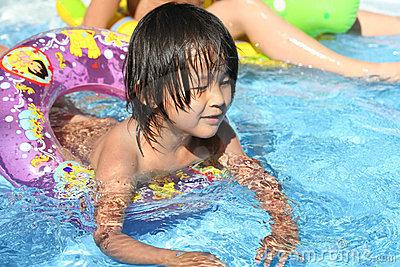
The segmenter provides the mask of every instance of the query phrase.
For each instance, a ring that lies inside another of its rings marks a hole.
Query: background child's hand
[[[395,82],[400,81],[400,62],[387,62],[385,63],[380,63],[378,73],[380,80],[385,80],[391,82]]]
[[[271,235],[268,236],[261,240],[259,249],[257,249],[256,262],[260,263],[264,255],[265,257],[264,266],[269,266],[272,261],[274,257],[280,255],[278,267],[283,267],[285,263],[289,256],[295,252],[296,247],[299,243],[298,231],[298,227],[295,221],[289,217],[285,217],[280,223],[275,223],[271,225],[272,231]]]
[[[210,253],[202,252],[184,252],[184,253],[176,257],[166,264],[166,266],[170,267],[181,266],[185,266],[189,267],[196,266],[202,266],[206,267],[210,266],[217,267],[222,267],[227,266],[227,265],[223,263],[214,255]]]

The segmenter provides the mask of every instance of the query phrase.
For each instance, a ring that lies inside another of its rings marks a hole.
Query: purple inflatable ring
[[[56,197],[69,198],[86,190],[93,179],[94,172],[73,161],[65,161],[60,151],[60,145],[51,129],[48,117],[50,109],[57,98],[63,95],[82,90],[92,90],[125,99],[122,70],[123,64],[128,47],[129,37],[105,30],[100,30],[80,28],[65,28],[39,34],[21,43],[4,54],[0,59],[0,99],[1,103],[0,114],[0,175],[6,179],[15,186],[24,185],[43,189]]]

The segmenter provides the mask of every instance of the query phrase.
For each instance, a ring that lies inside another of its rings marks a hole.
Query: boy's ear
[[[137,96],[139,93],[139,82],[137,82],[134,86],[134,91]]]
[[[144,105],[148,105],[152,108],[156,108],[157,106],[152,100],[152,103],[148,104],[146,100],[143,96],[144,95],[138,94],[140,93],[139,82],[137,82],[134,86],[134,90],[136,95],[139,99],[140,102]]]
[[[158,107],[157,106],[154,101],[151,101],[151,103],[147,103],[144,99],[144,103],[143,101],[144,104],[149,106],[154,109]]]

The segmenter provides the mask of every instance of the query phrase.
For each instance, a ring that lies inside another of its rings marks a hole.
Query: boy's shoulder
[[[105,160],[109,162],[118,161],[134,161],[136,157],[138,150],[136,140],[136,135],[134,129],[136,128],[135,121],[130,121],[128,119],[116,124],[111,130],[100,139],[95,148],[92,154],[91,161],[93,166],[98,166],[100,162]]]
[[[136,121],[128,119],[125,119],[125,120],[115,125],[105,137],[105,143],[111,144],[114,145],[119,145],[128,146],[128,144],[131,149],[133,144],[136,144]]]
[[[229,142],[231,139],[236,137],[236,134],[229,122],[228,118],[226,117],[225,117],[220,126],[215,136],[217,138],[224,143],[229,143]]]
[[[235,131],[230,124],[228,119],[226,117],[221,123],[221,124],[217,132],[214,137],[210,138],[212,139],[211,143],[213,144],[215,153],[218,154],[229,152],[238,154],[242,154],[244,152],[243,151],[238,138]]]

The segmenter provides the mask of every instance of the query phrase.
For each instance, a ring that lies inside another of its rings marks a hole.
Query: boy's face
[[[192,80],[190,88],[192,96],[189,109],[185,110],[180,109],[176,110],[174,106],[169,103],[167,109],[169,117],[174,123],[175,129],[199,138],[209,138],[215,135],[232,101],[232,81],[227,74],[222,72],[217,74],[215,78],[208,84],[207,75],[200,76],[199,82],[196,78]]]

